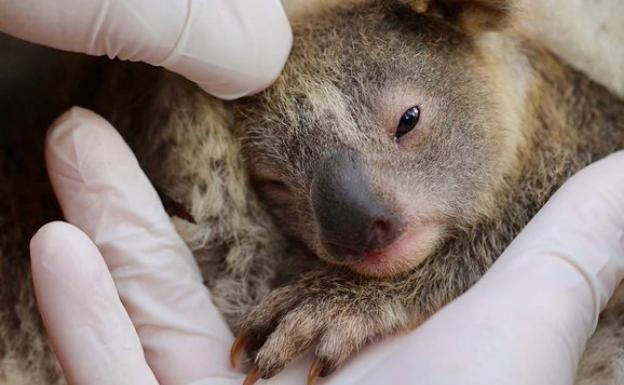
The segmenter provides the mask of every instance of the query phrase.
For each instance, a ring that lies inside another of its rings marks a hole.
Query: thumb
[[[280,0],[135,0],[131,1],[113,0],[57,0],[51,1],[29,0],[0,0],[0,31],[33,42],[65,50],[160,65],[180,74],[195,82],[207,92],[224,99],[232,99],[255,93],[269,86],[279,74],[287,59],[292,42],[292,32]]]

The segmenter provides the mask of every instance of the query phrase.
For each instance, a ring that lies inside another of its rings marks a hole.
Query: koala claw
[[[232,368],[236,368],[241,352],[245,349],[249,341],[249,336],[245,333],[240,333],[232,345],[230,353],[230,361]]]
[[[307,380],[308,385],[313,385],[319,377],[326,377],[338,368],[353,354],[370,341],[405,329],[407,311],[399,296],[369,296],[380,282],[365,280],[334,269],[311,272],[289,285],[274,290],[246,316],[241,328],[242,332],[232,347],[232,361],[236,362],[241,349],[248,351],[261,379],[272,378],[296,357],[308,349],[313,351],[315,359],[310,368]]]
[[[323,366],[320,360],[316,357],[315,357],[309,369],[307,380],[307,385],[315,385],[316,381],[317,381],[319,376],[323,369]]]
[[[254,366],[252,370],[249,372],[244,381],[243,385],[252,385],[258,381],[259,377],[258,367]]]

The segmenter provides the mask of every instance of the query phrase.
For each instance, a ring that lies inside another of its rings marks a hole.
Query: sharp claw
[[[307,381],[307,385],[314,385],[318,379],[319,375],[323,369],[323,365],[322,365],[320,360],[316,357],[314,357],[314,359],[310,367],[308,374]]]
[[[176,216],[193,224],[197,224],[195,219],[190,212],[186,207],[180,203],[175,201],[162,191],[158,186],[154,186],[156,191],[160,198],[164,208],[168,215],[172,216]]]
[[[249,340],[249,338],[247,334],[243,332],[236,339],[233,344],[231,348],[230,355],[230,361],[232,368],[236,368],[238,360],[240,354],[246,346]]]
[[[258,373],[258,369],[255,365],[252,370],[249,372],[244,381],[243,385],[252,385],[257,381],[259,377]]]

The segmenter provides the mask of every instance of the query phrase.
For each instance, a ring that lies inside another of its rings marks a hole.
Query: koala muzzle
[[[366,257],[369,253],[381,251],[399,237],[401,225],[400,219],[386,206],[374,191],[364,171],[363,163],[360,157],[352,151],[346,150],[334,153],[322,160],[313,180],[311,199],[320,232],[320,240],[327,251],[338,263],[354,263]]]

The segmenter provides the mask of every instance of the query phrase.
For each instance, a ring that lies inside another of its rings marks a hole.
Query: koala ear
[[[398,0],[402,3],[408,6],[417,13],[423,13],[435,15],[448,19],[465,31],[472,34],[485,30],[494,30],[502,28],[506,26],[510,23],[513,10],[513,0]]]

